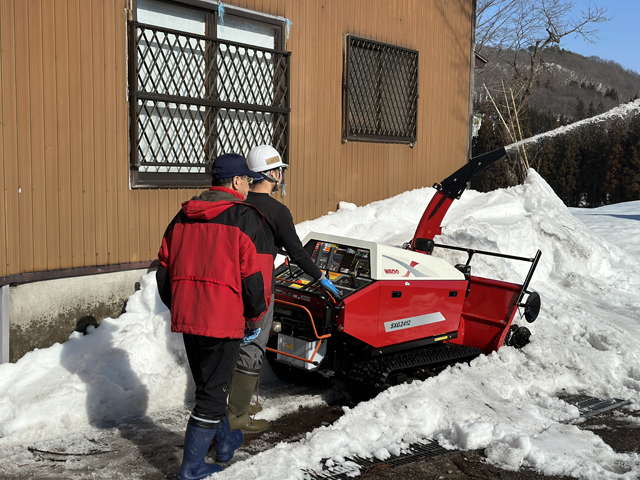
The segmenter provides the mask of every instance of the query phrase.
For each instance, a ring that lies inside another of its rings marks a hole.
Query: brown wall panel
[[[86,266],[85,259],[85,235],[84,212],[85,208],[83,174],[84,165],[83,158],[83,139],[82,130],[86,127],[83,123],[82,114],[83,109],[82,100],[82,89],[83,81],[81,63],[87,63],[82,57],[81,42],[81,33],[80,0],[68,0],[68,25],[69,41],[68,45],[69,57],[69,73],[70,147],[71,213],[72,257],[72,264],[74,268]]]
[[[164,229],[168,224],[175,213],[171,214],[170,211],[175,209],[169,207],[169,189],[159,193],[157,202],[158,210],[158,219],[156,229],[155,238],[160,239]],[[155,245],[151,245],[151,250],[150,255],[152,256],[157,253],[157,249],[159,248],[159,242],[157,239]]]
[[[301,196],[295,196],[292,189],[294,184],[299,188],[303,188],[304,172],[302,168],[294,168],[294,161],[299,163],[305,154],[305,131],[302,112],[305,108],[304,99],[304,88],[305,71],[301,59],[292,54],[291,59],[291,72],[290,83],[291,95],[290,99],[291,109],[295,109],[301,114],[294,116],[290,116],[290,145],[291,151],[290,160],[291,166],[289,170],[289,186],[286,203],[290,206],[294,218],[303,218],[304,207]],[[305,39],[302,33],[304,29],[305,3],[293,0],[291,15],[298,20],[299,28],[290,27],[290,34],[286,49],[291,49],[290,45],[298,45],[299,50],[305,47]]]
[[[2,64],[3,49],[2,36],[0,33],[0,161],[2,161],[0,172],[0,276],[6,275],[7,265],[7,247],[5,239],[7,238],[6,231],[5,185],[4,154],[4,139],[5,131],[4,127],[5,123],[4,118],[3,99]],[[2,7],[0,7],[0,30],[2,27]]]
[[[129,218],[129,225],[128,235],[130,248],[129,253],[132,262],[136,262],[144,260],[141,254],[142,248],[140,223],[141,213],[141,207],[140,194],[145,192],[136,191],[131,193],[128,204]],[[121,236],[124,232],[120,232]]]
[[[59,0],[54,3],[55,41],[55,69],[56,89],[55,93],[56,107],[56,122],[52,126],[57,129],[57,149],[58,183],[57,187],[58,205],[59,252],[59,268],[65,269],[72,268],[73,243],[72,239],[71,160],[70,113],[70,97],[69,86],[70,82],[69,67],[69,30],[67,1]],[[48,42],[49,37],[45,36]]]
[[[0,276],[30,271],[154,260],[165,227],[182,203],[200,191],[196,189],[129,189],[126,14],[127,0],[69,0],[43,1],[4,0],[0,4],[0,40],[2,47],[0,71],[1,117],[0,155],[2,159],[0,209],[4,213],[0,228]],[[232,0],[229,4],[291,19],[292,23],[286,49],[292,51],[290,77],[290,169],[287,173],[287,196],[276,196],[291,208],[296,222],[317,217],[335,209],[341,200],[361,205],[441,180],[465,161],[467,139],[471,6],[468,1],[372,0]],[[344,34],[352,34],[420,51],[418,122],[418,140],[412,149],[405,145],[351,142],[342,144],[342,90]]]
[[[148,228],[148,237],[149,241],[146,253],[145,254],[148,259],[153,258],[157,253],[157,249],[160,243],[160,232],[164,226],[160,226],[159,201],[159,189],[150,189],[148,192],[148,220],[147,224]],[[166,195],[166,189],[162,192]]]
[[[96,217],[95,184],[96,171],[95,156],[94,127],[94,113],[93,96],[94,92],[93,55],[92,1],[81,0],[79,4],[80,8],[80,64],[81,86],[80,92],[81,114],[82,162],[82,194],[83,216],[84,246],[83,244],[84,266],[96,265]]]
[[[17,131],[16,79],[15,70],[16,54],[15,50],[14,5],[9,2],[0,2],[0,76],[1,116],[0,157],[2,161],[2,211],[3,217],[1,221],[0,253],[1,259],[0,270],[5,276],[20,272],[19,236],[16,232],[19,223],[18,188],[17,139]]]
[[[114,20],[115,64],[114,68],[115,86],[116,125],[115,154],[117,199],[115,201],[117,208],[118,257],[120,263],[140,261],[139,250],[137,239],[131,235],[134,223],[134,208],[137,212],[137,207],[132,206],[133,196],[129,188],[129,174],[128,143],[129,139],[128,124],[128,118],[129,112],[127,100],[127,60],[126,51],[127,47],[126,36],[126,12],[121,2],[115,1],[113,10]],[[137,228],[137,216],[134,224]]]
[[[295,132],[294,135],[303,134],[304,144],[303,156],[299,166],[294,164],[291,168],[300,168],[304,173],[301,184],[306,195],[300,195],[295,185],[291,187],[295,199],[300,201],[302,208],[298,218],[309,218],[315,201],[315,192],[312,188],[312,182],[315,182],[317,162],[311,160],[317,158],[315,154],[315,137],[317,133],[315,129],[315,112],[314,108],[315,96],[315,84],[313,83],[316,78],[314,67],[314,63],[307,60],[314,57],[315,52],[313,48],[317,38],[317,24],[314,20],[316,13],[316,2],[305,2],[304,18],[299,21],[305,35],[304,50],[298,51],[299,63],[299,68],[304,69],[304,76],[302,80],[302,100],[304,107],[297,116],[304,132]],[[292,43],[291,49],[292,55],[295,47]]]
[[[28,3],[29,27],[29,83],[30,97],[31,151],[32,199],[32,229],[34,240],[33,244],[34,270],[38,271],[47,270],[47,228],[46,216],[47,212],[46,195],[46,184],[44,124],[44,82],[41,1],[35,0]]]
[[[149,259],[150,244],[149,235],[149,201],[150,191],[145,189],[145,190],[136,191],[139,202],[138,208],[139,214],[139,240],[140,256],[141,260]]]
[[[293,87],[295,77],[296,79],[296,70],[293,70],[292,65],[290,63],[292,69],[290,73],[291,84],[289,93],[290,97],[290,103],[292,104],[298,102],[294,99],[294,95],[298,92]],[[291,12],[294,4],[293,0],[283,0],[279,8],[279,15],[285,16],[285,12]],[[290,196],[282,196],[281,192],[275,195],[282,202],[293,212],[296,207],[290,203]],[[293,138],[290,138],[289,143],[289,158],[293,158],[296,156],[297,142],[294,142]],[[287,170],[285,178],[285,183],[290,186],[294,173],[292,170]],[[291,41],[291,38],[285,38],[285,48],[287,48]]]
[[[93,188],[95,228],[96,232],[95,245],[95,265],[103,265],[108,263],[107,218],[107,212],[106,163],[114,160],[106,158],[106,122],[105,113],[106,109],[104,93],[105,89],[105,48],[104,5],[112,0],[92,0],[91,26],[92,30],[92,72],[93,78],[91,96],[93,107],[94,144],[93,148],[94,166],[94,183]]]
[[[331,4],[331,15],[329,33],[329,43],[330,47],[328,59],[329,67],[329,75],[327,83],[331,88],[326,103],[329,109],[328,124],[329,139],[328,144],[329,151],[328,158],[330,165],[329,181],[332,186],[331,196],[334,204],[331,209],[337,209],[337,201],[340,197],[341,185],[340,171],[341,123],[337,119],[341,118],[341,84],[342,60],[341,56],[332,54],[332,52],[341,51],[342,28],[338,21],[342,15],[342,3],[336,2]]]
[[[47,40],[56,38],[54,2],[44,1],[41,5],[43,49],[43,73],[44,83],[43,87],[44,99],[44,154],[45,168],[44,189],[45,193],[46,235],[47,270],[60,270],[60,224],[58,188],[60,168],[58,154],[57,93],[56,58],[56,50],[55,41]]]
[[[105,140],[106,222],[107,264],[116,264],[121,263],[119,252],[118,213],[118,163],[120,163],[116,154],[117,148],[116,125],[116,88],[117,82],[115,64],[116,66],[116,37],[119,32],[116,23],[114,2],[110,0],[104,3],[104,40],[105,54],[102,69],[104,73],[104,104],[112,108],[105,108],[104,114],[105,118]]]
[[[28,3],[18,1],[15,5],[15,20],[17,27],[15,31],[15,41],[16,61],[15,65],[17,112],[16,124],[17,128],[17,148],[19,200],[19,238],[21,271],[34,271],[33,204],[33,199],[31,166],[31,138],[30,105],[31,94],[30,87],[29,64],[30,49],[29,38],[29,22]]]

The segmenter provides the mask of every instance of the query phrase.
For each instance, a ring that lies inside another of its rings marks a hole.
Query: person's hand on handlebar
[[[342,296],[338,290],[332,282],[323,274],[322,274],[321,278],[318,280],[322,287],[330,293],[331,293],[333,297],[337,300],[341,300]]]

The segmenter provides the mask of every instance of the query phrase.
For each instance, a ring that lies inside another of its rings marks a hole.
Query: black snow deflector
[[[456,199],[460,197],[472,177],[480,171],[489,166],[506,155],[506,150],[503,146],[502,148],[489,152],[473,158],[465,165],[441,182],[441,191],[451,198]]]
[[[506,155],[506,149],[504,147],[473,158],[466,164],[441,182],[434,185],[436,192],[429,203],[419,223],[411,243],[411,250],[431,253],[433,238],[441,233],[441,223],[453,201],[461,196],[471,178],[480,171],[489,166]]]

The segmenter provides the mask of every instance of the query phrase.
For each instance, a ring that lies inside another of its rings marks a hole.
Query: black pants
[[[184,343],[189,364],[196,385],[196,404],[191,416],[197,420],[214,421],[219,420],[227,414],[227,406],[228,388],[232,379],[238,358],[241,339],[216,338],[186,334],[183,334]]]

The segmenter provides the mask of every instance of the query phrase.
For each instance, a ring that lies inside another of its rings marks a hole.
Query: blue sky
[[[592,4],[606,8],[608,16],[613,17],[610,21],[600,25],[598,35],[600,39],[594,44],[590,44],[581,38],[566,37],[560,42],[560,47],[585,56],[595,55],[603,59],[616,61],[624,67],[640,73],[640,34],[637,29],[640,19],[640,0],[593,0]],[[576,3],[576,11],[579,12],[584,3],[580,1]]]

